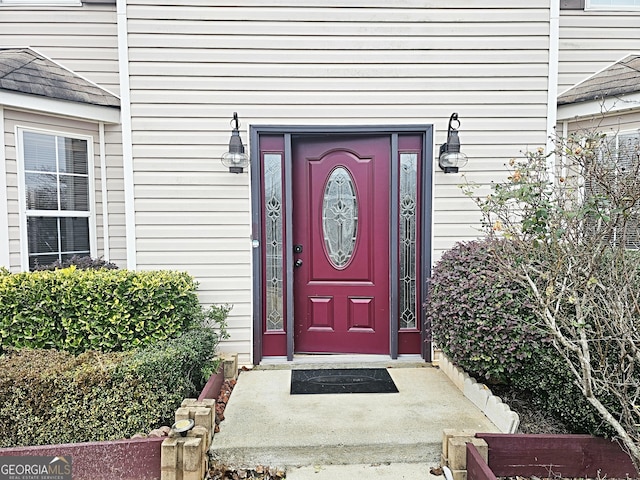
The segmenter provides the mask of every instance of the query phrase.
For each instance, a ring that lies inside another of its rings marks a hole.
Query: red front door
[[[391,140],[389,135],[344,135],[328,137],[300,136],[292,140],[293,185],[294,309],[294,348],[296,352],[319,352],[389,354],[390,349],[389,239],[390,235],[390,168]]]

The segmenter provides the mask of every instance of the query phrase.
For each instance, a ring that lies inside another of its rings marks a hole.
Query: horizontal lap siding
[[[204,302],[234,304],[229,323],[231,339],[224,347],[241,352],[243,362],[249,361],[251,329],[251,233],[249,175],[231,175],[218,161],[228,144],[232,112],[239,112],[243,141],[248,142],[247,125],[310,125],[436,124],[436,145],[444,141],[449,114],[458,111],[461,121],[460,138],[470,161],[465,170],[468,180],[484,183],[504,177],[504,163],[525,148],[545,144],[549,1],[522,2],[502,0],[483,2],[483,8],[472,8],[469,1],[371,0],[353,1],[348,8],[338,1],[277,1],[131,0],[128,5],[128,21],[138,261],[140,268],[184,267],[198,277]],[[461,176],[444,175],[436,169],[434,248],[437,256],[458,240],[478,237],[478,213],[472,202],[460,193]]]
[[[610,114],[603,116],[598,115],[594,118],[584,118],[577,121],[568,121],[567,130],[569,134],[582,134],[597,130],[597,131],[612,135],[619,133],[627,133],[631,131],[636,131],[640,130],[640,112],[626,112]]]
[[[81,7],[42,7],[4,6],[0,7],[0,47],[27,46],[37,50],[68,68],[109,90],[117,94],[119,90],[117,34],[115,5],[85,5]]]
[[[119,89],[117,34],[115,5],[85,5],[81,7],[46,7],[0,6],[0,47],[31,47],[78,74],[117,94]],[[105,125],[108,198],[109,209],[110,259],[121,266],[126,266],[126,257],[124,235],[124,212],[123,201],[121,128],[117,125]],[[94,149],[96,156],[96,193],[98,245],[100,254],[104,256],[102,228],[102,198],[98,170],[100,166],[99,147],[97,142]],[[56,130],[72,121],[50,117],[41,117],[43,121],[40,127]],[[19,255],[13,251],[20,246],[15,239],[18,224],[11,232],[12,266],[19,265]],[[100,142],[95,125],[94,140]]]
[[[560,20],[559,84],[559,94],[564,91],[631,53],[640,53],[640,12],[587,12],[576,10],[562,10]]]

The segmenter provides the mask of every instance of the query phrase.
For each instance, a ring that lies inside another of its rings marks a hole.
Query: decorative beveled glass
[[[356,242],[358,222],[358,202],[355,185],[352,176],[345,167],[339,166],[332,171],[326,184],[322,207],[322,227],[326,252],[331,263],[337,268],[344,268],[349,262],[354,252]]]
[[[264,169],[265,209],[264,213],[266,256],[265,280],[266,288],[266,331],[278,331],[284,329],[283,292],[283,219],[282,196],[282,154],[264,154]]]
[[[417,153],[400,153],[400,179],[399,192],[400,196],[399,215],[399,274],[400,314],[399,323],[400,329],[417,329],[416,280],[416,257],[417,239],[416,235],[417,215],[417,187],[418,183],[417,170]]]

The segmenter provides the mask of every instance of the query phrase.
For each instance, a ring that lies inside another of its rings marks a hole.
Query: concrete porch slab
[[[469,429],[481,432],[498,432],[497,427],[462,394],[443,372],[436,368],[426,366],[421,368],[390,368],[389,371],[398,389],[398,393],[377,394],[289,395],[291,370],[254,370],[242,372],[225,411],[225,418],[213,440],[210,452],[213,457],[231,466],[250,467],[257,465],[281,466],[285,467],[342,464],[359,464],[412,463],[437,464],[440,460],[443,429]]]
[[[444,476],[435,476],[430,473],[430,468],[436,465],[431,465],[419,463],[405,463],[403,464],[327,465],[317,466],[295,467],[287,469],[286,480],[351,480],[355,479],[380,480],[443,480]]]

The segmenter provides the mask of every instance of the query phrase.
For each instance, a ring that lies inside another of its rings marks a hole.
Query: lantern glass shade
[[[440,157],[439,162],[441,167],[455,167],[460,168],[465,166],[468,160],[466,154],[459,152],[444,152]]]
[[[232,152],[230,151],[223,154],[221,158],[223,165],[229,168],[236,167],[244,168],[248,166],[248,157],[245,153],[241,152]]]

